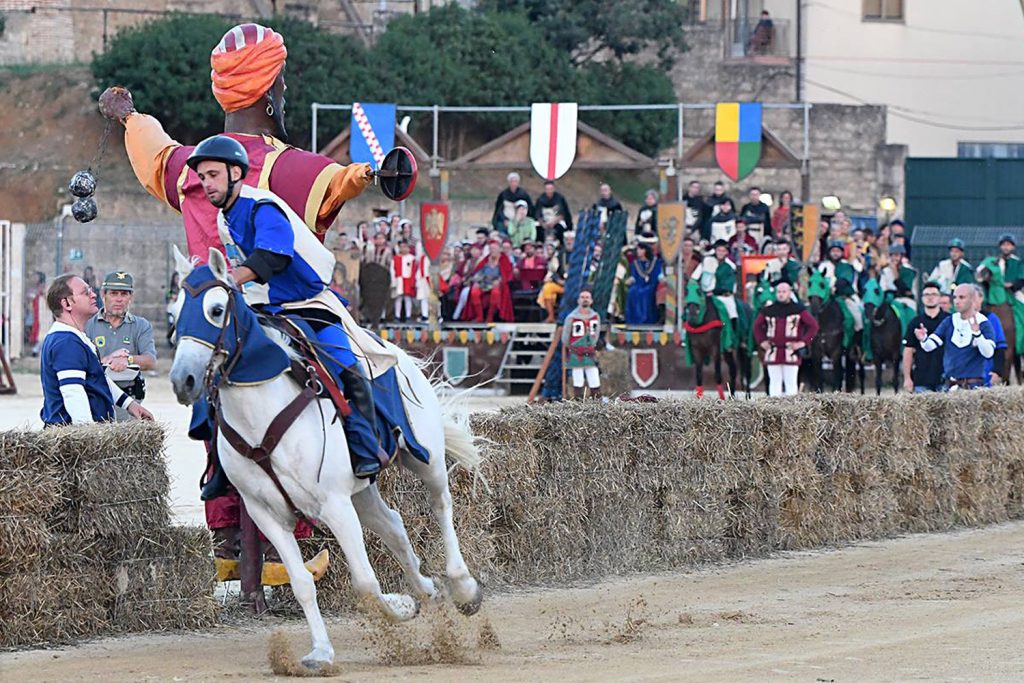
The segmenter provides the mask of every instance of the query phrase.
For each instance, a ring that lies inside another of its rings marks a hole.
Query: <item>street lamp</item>
[[[897,210],[897,202],[892,196],[882,196],[879,200],[878,204],[879,208],[885,215],[885,223],[887,224],[890,222],[892,214]]]
[[[774,199],[772,195],[768,193],[760,193],[760,201],[766,205],[770,207],[773,205]]]
[[[842,205],[838,196],[830,195],[822,198],[821,202],[822,206],[825,210],[833,213],[840,210]]]

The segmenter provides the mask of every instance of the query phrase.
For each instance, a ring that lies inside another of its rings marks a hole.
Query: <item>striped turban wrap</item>
[[[257,24],[248,23],[236,26],[228,31],[211,53],[212,81],[213,94],[225,112],[230,113],[252,105],[260,100],[271,88],[287,57],[287,53],[282,36],[270,29]]]

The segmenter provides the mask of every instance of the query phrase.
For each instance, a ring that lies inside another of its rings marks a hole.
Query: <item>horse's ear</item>
[[[189,259],[184,256],[176,245],[172,246],[175,263],[175,268],[179,275],[179,279],[182,281],[190,274],[193,269],[193,265]]]
[[[214,276],[219,280],[230,285],[232,284],[229,278],[227,261],[223,253],[218,249],[211,247],[209,251],[209,259],[208,263]]]

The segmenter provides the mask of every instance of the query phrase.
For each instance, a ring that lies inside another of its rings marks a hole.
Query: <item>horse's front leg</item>
[[[321,512],[321,518],[328,524],[338,541],[345,556],[350,572],[353,589],[360,600],[369,600],[378,605],[387,617],[396,622],[408,620],[418,613],[418,604],[412,596],[401,594],[383,594],[378,580],[369,561],[363,538],[363,531],[352,501],[348,496],[340,492],[333,492],[323,506]]]
[[[883,362],[880,356],[876,355],[875,366],[875,377],[876,395],[880,396],[883,382],[882,376],[883,370]]]
[[[703,397],[703,381],[704,359],[701,357],[695,357],[694,360],[695,378],[696,386],[696,395],[698,399]]]
[[[316,670],[333,662],[335,654],[327,633],[323,619],[317,603],[315,582],[312,575],[304,565],[300,548],[291,530],[294,526],[294,519],[289,519],[287,525],[280,520],[259,501],[245,499],[246,509],[256,524],[277,551],[287,571],[292,591],[302,608],[311,632],[313,648],[301,661],[306,667]]]
[[[900,361],[900,357],[901,356],[897,355],[893,362],[893,385],[894,393],[898,394],[900,387],[900,370],[901,366]]]
[[[420,572],[420,561],[411,544],[401,515],[395,510],[387,505],[381,496],[377,485],[373,484],[357,493],[351,498],[362,525],[376,534],[381,538],[402,569],[406,579],[419,599],[434,599],[437,593],[434,581]]]
[[[483,597],[481,588],[468,569],[461,551],[460,543],[454,527],[452,497],[449,489],[446,459],[443,455],[433,456],[436,451],[432,450],[431,462],[427,465],[404,451],[400,462],[420,479],[428,491],[432,511],[441,530],[446,558],[446,573],[452,598],[456,606],[463,614],[472,615],[478,611]],[[450,428],[446,428],[445,446],[455,441],[447,435]]]
[[[717,350],[714,356],[714,375],[717,393],[720,400],[724,400],[725,396],[723,386],[723,380],[721,364],[722,358],[722,354],[720,350]]]

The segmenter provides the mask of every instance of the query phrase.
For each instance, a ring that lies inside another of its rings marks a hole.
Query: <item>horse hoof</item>
[[[334,654],[332,651],[323,650],[319,648],[316,648],[300,660],[303,666],[311,671],[318,671],[333,664]]]
[[[402,594],[391,593],[383,595],[382,599],[388,615],[393,622],[402,622],[410,620],[418,615],[420,610],[420,602],[411,596]]]
[[[468,602],[455,604],[456,608],[465,616],[473,616],[478,612],[481,606],[483,598],[483,593],[481,588],[478,584],[473,599]]]

